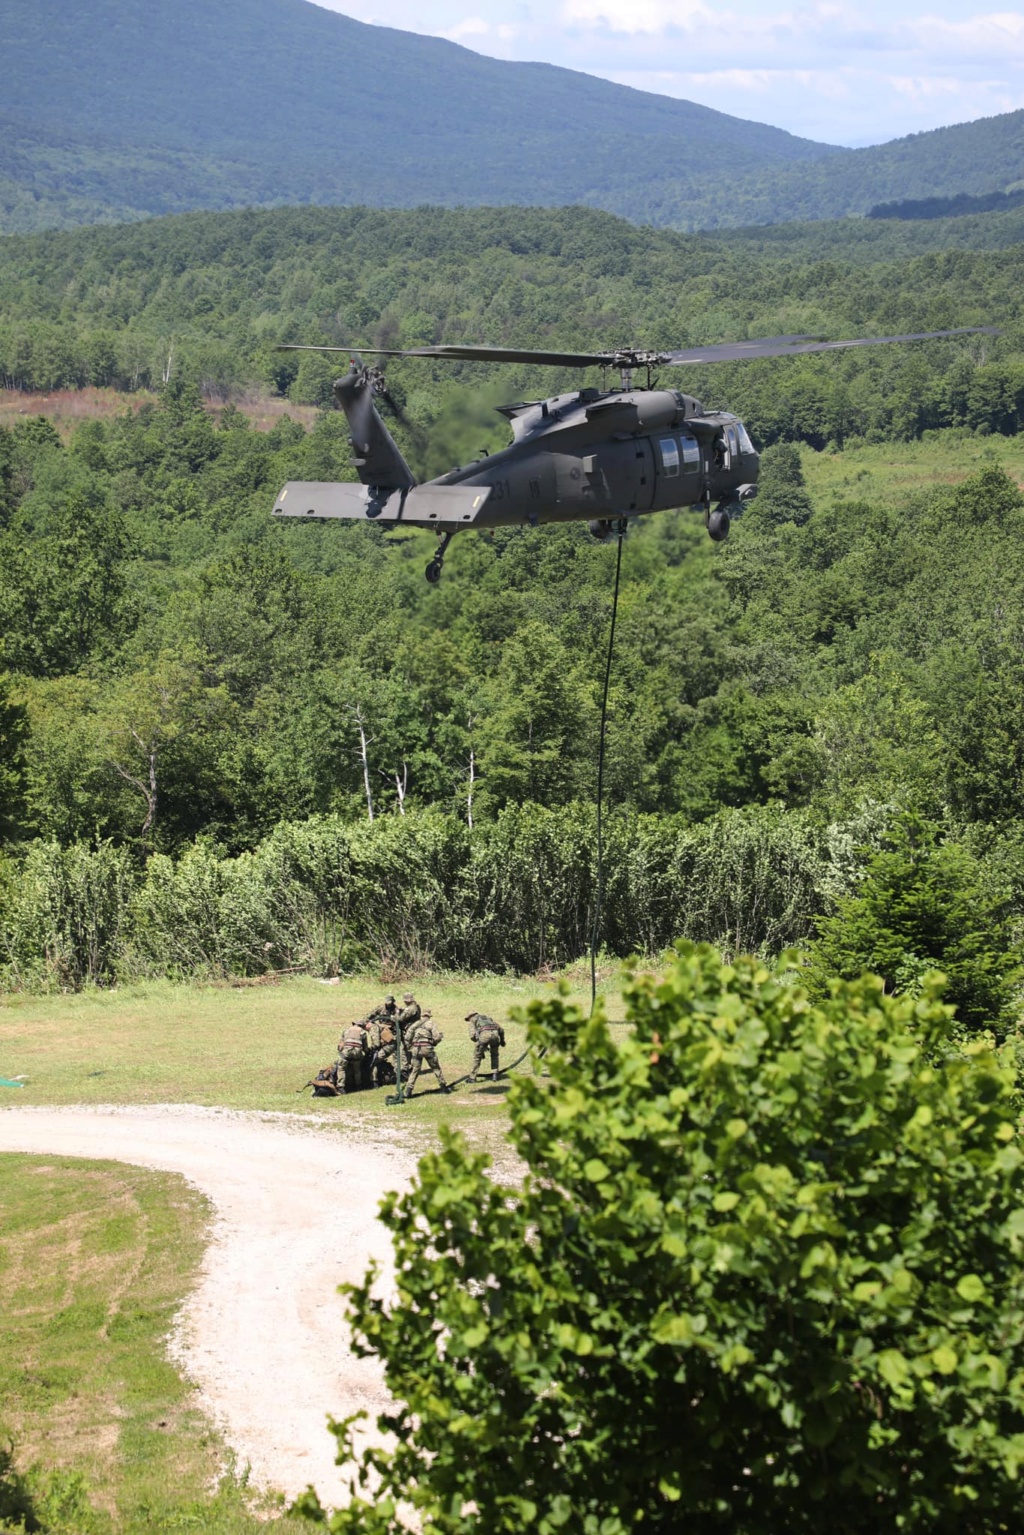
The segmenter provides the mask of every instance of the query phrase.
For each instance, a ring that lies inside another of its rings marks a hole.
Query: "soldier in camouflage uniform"
[[[365,1023],[354,1021],[344,1031],[339,1042],[338,1050],[337,1085],[339,1094],[345,1094],[359,1090],[363,1085],[363,1068],[367,1053],[366,1048],[367,1039]]]
[[[373,1010],[368,1016],[368,1022],[386,1023],[394,1025],[398,1011],[394,996],[390,994],[385,997],[383,1003]]]
[[[411,992],[406,992],[403,996],[403,1006],[397,1016],[397,1023],[402,1031],[403,1043],[407,1040],[408,1033],[412,1026],[421,1020],[423,1014],[420,1006]]]
[[[485,1054],[489,1051],[492,1076],[496,1081],[499,1068],[499,1048],[504,1048],[506,1042],[503,1028],[488,1016],[475,1012],[466,1016],[466,1021],[470,1023],[470,1036],[475,1046],[473,1065],[468,1081],[475,1082]]]
[[[373,1022],[369,1028],[367,1037],[370,1050],[367,1063],[370,1086],[375,1087],[392,1084],[396,1079],[395,1059],[397,1050],[396,1039],[398,1027],[397,1022]]]
[[[436,1052],[436,1047],[443,1039],[443,1035],[430,1021],[432,1015],[429,1011],[424,1013],[419,1021],[413,1023],[407,1032],[403,1035],[405,1046],[409,1053],[410,1065],[406,1096],[410,1098],[421,1071],[426,1070],[434,1073],[443,1092],[449,1092]]]

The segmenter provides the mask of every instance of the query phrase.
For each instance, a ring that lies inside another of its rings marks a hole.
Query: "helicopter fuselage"
[[[697,400],[676,391],[653,389],[604,393],[591,389],[501,409],[512,423],[513,441],[508,448],[450,472],[430,484],[489,487],[490,494],[472,524],[480,528],[584,520],[602,522],[662,510],[720,502],[733,505],[755,493],[759,458],[739,418],[727,412],[705,413]]]

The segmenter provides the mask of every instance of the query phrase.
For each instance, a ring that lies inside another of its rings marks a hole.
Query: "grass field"
[[[381,1089],[340,1099],[318,1099],[297,1090],[334,1057],[342,1028],[381,1000],[385,988],[364,980],[347,980],[331,986],[307,978],[287,978],[272,986],[176,986],[168,982],[67,996],[8,995],[0,998],[0,1077],[27,1076],[24,1089],[0,1089],[0,1104],[189,1103],[315,1115],[329,1122],[353,1115],[390,1115]],[[448,979],[416,983],[416,995],[446,1036],[438,1054],[449,1081],[470,1070],[473,1050],[464,1016],[472,1009],[483,1010],[505,1025],[508,1046],[502,1059],[510,1061],[523,1050],[524,1027],[508,1020],[510,1011],[536,997],[554,995],[553,983],[487,977],[479,979]],[[447,1097],[433,1092],[434,1078],[421,1077],[424,1099],[400,1111],[405,1122],[473,1121],[502,1103],[506,1092],[483,1079]],[[590,1003],[581,986],[573,991],[574,1000]],[[617,996],[611,991],[612,1015],[617,1016]]]
[[[948,431],[932,433],[922,441],[865,445],[838,452],[819,452],[804,448],[801,459],[808,488],[816,501],[833,498],[878,500],[909,491],[927,489],[937,485],[958,483],[990,464],[997,464],[1024,489],[1024,437],[976,436]]]
[[[40,1529],[76,1535],[150,1535],[156,1531],[193,1528],[219,1535],[256,1535],[256,1531],[297,1531],[308,1526],[272,1516],[274,1509],[254,1502],[244,1485],[244,1468],[231,1468],[224,1445],[192,1403],[194,1394],[167,1359],[165,1340],[174,1315],[195,1281],[209,1212],[201,1196],[181,1178],[115,1163],[8,1155],[0,1158],[0,1288],[0,1435],[14,1444],[16,1472],[0,1463],[0,1529]]]
[[[0,1482],[0,1531],[25,1492],[46,1529],[65,1535],[139,1535],[143,1532],[189,1527],[226,1535],[299,1528],[256,1504],[236,1477],[224,1477],[224,1446],[190,1402],[191,1391],[167,1360],[164,1342],[174,1313],[194,1283],[203,1245],[207,1206],[182,1179],[124,1165],[0,1155],[0,1294],[0,1440],[13,1439],[17,1473]],[[355,1117],[376,1124],[412,1150],[429,1145],[440,1122],[460,1124],[477,1145],[496,1147],[504,1129],[507,1083],[465,1084],[451,1097],[434,1092],[432,1077],[422,1078],[425,1093],[400,1109],[384,1106],[385,1091],[316,1100],[295,1090],[334,1056],[340,1030],[382,998],[384,987],[357,979],[329,986],[300,977],[273,985],[184,987],[167,983],[69,996],[0,997],[0,1076],[28,1078],[22,1089],[0,1089],[0,1104],[191,1103],[305,1114],[327,1128]],[[509,1020],[509,1010],[555,991],[551,982],[488,978],[423,981],[414,990],[446,1035],[439,1052],[449,1080],[469,1070],[473,1052],[464,1016],[472,1007],[488,1012],[506,1026],[508,1062],[523,1048],[524,1028]],[[609,988],[613,1015],[620,1011],[615,982]]]

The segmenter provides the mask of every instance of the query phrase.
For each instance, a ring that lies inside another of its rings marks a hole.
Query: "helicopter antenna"
[[[626,525],[624,517],[618,524],[616,564],[610,628],[603,689],[600,725],[596,808],[597,814],[597,874],[594,912],[590,948],[591,974],[591,1017],[596,1007],[597,985],[597,950],[600,938],[604,888],[603,827],[603,792],[608,703],[620,583],[622,548]]]

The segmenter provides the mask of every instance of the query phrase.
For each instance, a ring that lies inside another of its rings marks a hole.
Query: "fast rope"
[[[617,548],[614,587],[602,700],[599,741],[596,811],[597,815],[597,878],[590,948],[591,982],[591,1017],[596,1007],[597,985],[597,951],[599,943],[604,891],[603,824],[603,793],[608,701],[617,616],[624,528],[624,524],[620,521],[617,537]]]

